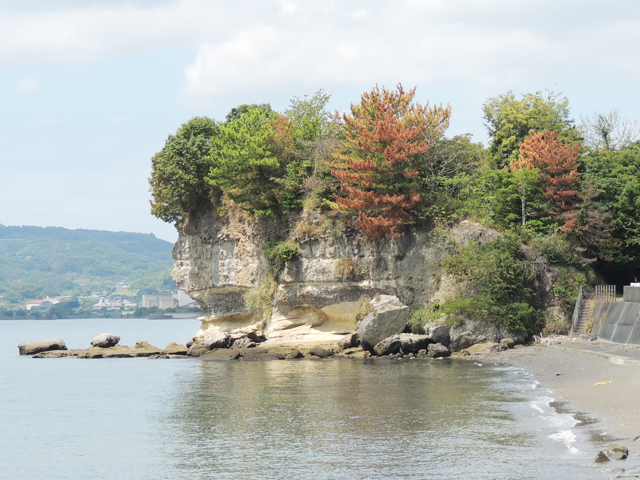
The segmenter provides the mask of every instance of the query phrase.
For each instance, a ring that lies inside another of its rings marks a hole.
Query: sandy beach
[[[582,412],[599,420],[603,430],[609,433],[608,437],[628,446],[630,451],[640,451],[640,441],[632,441],[636,436],[640,435],[640,346],[617,345],[606,342],[583,342],[564,337],[547,341],[548,344],[530,346],[491,354],[487,359],[496,363],[520,367],[532,374],[543,386],[552,390],[554,398],[559,402],[568,402],[563,406],[574,412]]]

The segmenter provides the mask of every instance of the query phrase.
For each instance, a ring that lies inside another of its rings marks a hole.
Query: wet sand
[[[536,345],[492,354],[487,360],[497,363],[520,367],[529,372],[544,386],[552,390],[557,402],[567,402],[566,406],[574,411],[589,412],[603,423],[604,429],[610,428],[617,437],[629,441],[640,434],[640,350],[631,352],[629,357],[629,350],[618,352],[628,354],[620,357],[606,357],[610,353],[616,354],[616,347],[604,344],[596,344],[580,346],[561,344],[557,345]],[[623,364],[610,363],[621,360]]]

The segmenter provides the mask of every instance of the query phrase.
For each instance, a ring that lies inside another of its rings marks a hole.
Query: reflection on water
[[[390,361],[313,360],[257,362],[204,362],[198,359],[170,360],[124,359],[33,359],[19,356],[15,345],[28,339],[62,337],[70,347],[84,347],[98,332],[113,331],[130,344],[143,339],[160,346],[189,337],[197,326],[185,321],[111,320],[90,319],[61,321],[0,321],[0,476],[1,480],[228,479],[421,479],[442,478],[515,479],[600,478],[591,465],[594,454],[572,438],[576,420],[550,406],[548,392],[538,392],[529,377],[511,368],[478,366],[465,361]]]
[[[557,478],[563,474],[597,479],[595,471],[585,471],[558,446],[547,442],[533,430],[515,419],[510,405],[525,400],[517,389],[499,388],[500,382],[508,380],[506,372],[455,361],[433,362],[415,361],[395,362],[317,361],[303,360],[263,362],[201,362],[199,378],[184,379],[168,419],[169,432],[177,441],[167,453],[173,461],[173,473],[179,478],[200,478],[204,475],[220,475],[225,478],[310,479],[355,478],[423,478],[465,476],[471,478]]]

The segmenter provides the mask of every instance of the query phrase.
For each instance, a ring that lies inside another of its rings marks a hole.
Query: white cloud
[[[291,0],[276,0],[276,1],[280,6],[278,13],[281,15],[294,14],[297,10],[297,5]]]
[[[635,8],[632,15],[611,18],[606,15],[599,18],[595,4],[585,3],[593,12],[580,23],[569,22],[572,7],[545,0],[535,9],[506,0],[466,0],[457,2],[404,0],[396,2],[374,2],[367,10],[357,7],[364,2],[349,2],[355,8],[344,8],[308,1],[299,3],[295,21],[252,22],[245,25],[224,41],[202,41],[198,49],[194,62],[185,69],[185,81],[179,96],[187,102],[205,102],[217,96],[243,94],[271,89],[288,89],[320,84],[329,90],[351,85],[382,83],[392,85],[399,81],[407,84],[445,82],[461,79],[491,87],[526,82],[539,82],[546,85],[592,73],[596,62],[597,69],[639,75],[636,46],[640,43],[640,9]],[[554,16],[549,17],[547,8],[553,6]]]
[[[39,79],[34,75],[29,75],[21,78],[12,85],[11,92],[18,94],[30,94],[40,89],[42,85]]]

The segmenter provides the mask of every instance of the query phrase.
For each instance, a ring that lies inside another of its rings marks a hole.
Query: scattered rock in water
[[[243,348],[252,348],[256,347],[256,343],[247,336],[245,336],[234,341],[232,347],[232,348],[236,349]]]
[[[227,331],[217,333],[206,339],[200,344],[207,347],[210,349],[229,348],[232,340],[231,336]]]
[[[242,357],[241,351],[237,349],[232,349],[223,348],[217,349],[210,350],[200,356],[201,360],[216,361],[221,361],[236,360]]]
[[[613,443],[608,446],[608,456],[610,460],[622,460],[628,458],[628,450],[626,447]]]
[[[67,350],[65,343],[62,339],[55,338],[51,339],[24,342],[18,345],[20,355],[32,355],[44,352],[62,350]]]
[[[298,349],[294,349],[284,357],[286,358],[284,359],[296,359],[303,358],[304,356]]]
[[[176,342],[172,342],[167,345],[163,351],[163,354],[170,355],[187,355],[188,351],[187,347],[183,346],[185,345],[177,344]]]
[[[343,349],[347,349],[351,348],[358,347],[360,344],[357,331],[353,333],[348,334],[342,339],[338,343],[339,348]]]
[[[324,348],[320,346],[314,346],[309,350],[309,354],[320,358],[324,358],[328,357],[332,355],[332,352],[331,352]]]
[[[394,335],[384,339],[374,346],[374,353],[379,356],[392,355],[400,351],[402,343],[400,339],[400,335]]]
[[[170,358],[169,355],[163,354],[155,354],[148,357],[150,359],[168,359]]]
[[[210,350],[208,346],[204,345],[201,343],[193,343],[189,348],[187,354],[189,356],[195,357],[199,357],[204,354],[208,352]]]
[[[599,451],[594,461],[594,463],[603,463],[611,461],[603,451]]]
[[[449,357],[450,353],[448,348],[441,344],[430,344],[427,348],[427,358],[438,358]]]
[[[374,312],[369,313],[360,323],[358,329],[358,334],[362,347],[367,350],[373,351],[374,347],[383,340],[391,336],[401,333],[405,329],[409,314],[409,307],[401,303],[396,296],[388,295],[381,295],[370,302]]]
[[[281,360],[286,358],[286,354],[280,352],[276,352],[268,350],[265,348],[257,347],[244,351],[243,355],[244,361],[262,361]]]
[[[104,348],[109,348],[114,346],[118,344],[121,338],[120,336],[115,334],[109,333],[102,333],[93,338],[91,342],[91,346],[95,347]]]
[[[432,343],[439,343],[447,347],[450,345],[450,335],[451,327],[448,325],[442,325],[438,326],[430,327],[427,333],[428,339],[429,337]]]
[[[433,342],[431,338],[427,335],[411,334],[406,334],[405,333],[398,335],[401,343],[401,349],[405,354],[410,353],[417,353],[419,350],[427,348],[429,344],[434,343],[441,343],[439,342]]]

